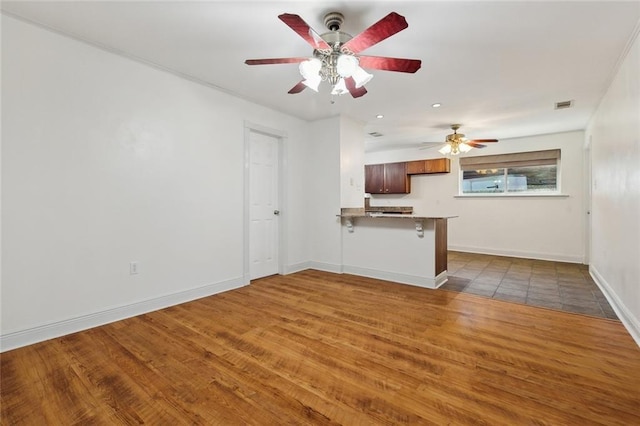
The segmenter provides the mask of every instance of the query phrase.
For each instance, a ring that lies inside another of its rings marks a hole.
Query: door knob
[[[278,210],[274,210],[273,213],[275,215],[279,215],[280,213],[280,211]]]

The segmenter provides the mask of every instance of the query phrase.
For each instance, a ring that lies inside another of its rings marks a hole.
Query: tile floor
[[[589,274],[587,265],[476,254],[449,251],[448,256],[448,270],[449,280],[440,289],[469,293],[504,300],[612,319],[618,319],[610,305]]]

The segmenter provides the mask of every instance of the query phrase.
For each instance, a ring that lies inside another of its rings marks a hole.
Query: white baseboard
[[[602,276],[593,265],[589,265],[589,270],[590,274],[625,327],[639,347],[640,345],[640,320],[634,316],[619,298],[613,290],[609,283]]]
[[[387,271],[365,268],[348,265],[343,265],[343,273],[345,273],[372,278],[395,282],[427,288],[434,289],[439,287],[447,281],[447,275],[446,271],[440,274],[435,279],[422,276],[417,276]]]
[[[523,251],[513,250],[492,249],[476,247],[448,245],[448,250],[461,252],[493,255],[500,256],[520,258],[552,261],[583,264],[584,260],[584,256],[572,256],[553,253],[543,253]]]
[[[309,266],[308,269],[314,269],[326,272],[337,273],[343,273],[343,265],[320,262],[310,261],[312,262],[308,262]]]
[[[444,284],[448,281],[448,274],[446,270],[445,270],[435,277],[435,288],[438,288]]]
[[[284,275],[292,274],[298,272],[303,271],[308,269],[312,269],[311,262],[307,261],[308,262],[302,262],[295,264],[285,266]]]
[[[241,287],[245,285],[242,278],[237,278],[192,289],[109,309],[78,317],[46,324],[15,332],[8,333],[0,336],[0,352],[4,352],[21,347],[84,330],[150,312]]]

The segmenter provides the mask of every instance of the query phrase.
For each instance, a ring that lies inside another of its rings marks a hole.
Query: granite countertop
[[[394,213],[374,211],[370,211],[369,208],[341,208],[341,213],[335,216],[349,219],[362,218],[386,218],[409,219],[415,220],[432,219],[445,219],[454,218],[458,216],[421,216],[412,214],[413,208],[411,207],[384,207],[384,209],[394,209],[386,211],[393,211]]]
[[[446,219],[455,218],[459,216],[422,216],[410,214],[400,214],[378,213],[343,213],[343,214],[335,215],[342,218],[347,218],[351,219],[358,218],[384,218],[421,220],[422,219]]]

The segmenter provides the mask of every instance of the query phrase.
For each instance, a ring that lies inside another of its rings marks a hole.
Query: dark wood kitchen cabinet
[[[419,160],[415,161],[411,161],[407,163],[407,174],[411,175],[420,174],[450,173],[450,159],[446,158],[441,158],[439,159]]]
[[[365,165],[365,193],[384,193],[384,164],[376,164],[372,165]]]
[[[405,194],[410,192],[410,180],[407,171],[407,162],[400,162],[398,163],[392,163],[368,165],[365,166],[365,192],[373,194]]]

